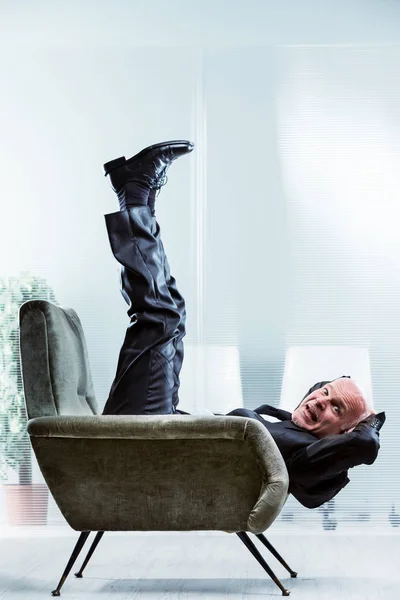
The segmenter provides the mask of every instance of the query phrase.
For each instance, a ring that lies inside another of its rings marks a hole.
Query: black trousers
[[[170,269],[160,237],[160,229],[148,206],[138,206],[128,210],[106,215],[106,223],[111,249],[116,259],[121,265],[121,292],[129,306],[128,313],[130,321],[120,353],[116,373],[103,414],[172,414],[177,412],[179,383],[179,376],[183,359],[183,338],[185,334],[185,303],[176,286],[175,279],[171,276]]]

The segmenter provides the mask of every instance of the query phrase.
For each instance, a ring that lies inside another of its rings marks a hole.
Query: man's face
[[[319,438],[332,434],[342,433],[353,426],[361,417],[365,411],[366,407],[366,403],[360,388],[351,380],[347,378],[340,378],[311,393],[306,397],[292,414],[292,419],[295,424],[309,431]]]

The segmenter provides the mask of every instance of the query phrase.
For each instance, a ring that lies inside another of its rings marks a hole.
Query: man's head
[[[332,434],[346,433],[372,412],[364,392],[354,381],[348,378],[339,378],[309,394],[293,412],[292,419],[295,424],[309,431],[314,435],[319,438]]]

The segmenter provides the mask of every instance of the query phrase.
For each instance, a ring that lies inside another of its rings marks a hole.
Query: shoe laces
[[[158,176],[153,178],[146,174],[142,176],[147,180],[148,184],[151,188],[157,190],[159,194],[159,192],[161,188],[162,187],[168,182],[168,178],[166,174],[166,167]],[[154,162],[154,166],[156,167],[156,165]]]
[[[166,168],[164,168],[161,172],[159,176],[155,178],[154,184],[154,188],[159,191],[160,191],[161,187],[162,187],[168,182],[168,178],[166,174]],[[154,162],[154,166],[156,167],[156,165]]]
[[[156,179],[155,189],[159,192],[161,188],[162,187],[168,182],[168,178],[166,174],[165,173]]]

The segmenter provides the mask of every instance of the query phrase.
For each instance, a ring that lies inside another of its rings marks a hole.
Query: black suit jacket
[[[291,419],[291,413],[268,405],[262,405],[253,411],[246,409],[237,409],[229,414],[245,416],[259,420],[269,430],[285,461],[289,476],[289,492],[304,506],[308,508],[316,508],[331,499],[344,487],[349,483],[348,469],[361,464],[372,464],[376,459],[380,445],[379,440],[379,432],[368,423],[363,422],[356,426],[352,432],[327,436],[320,439],[296,425]],[[279,418],[280,422],[271,423],[261,417],[260,413]],[[308,391],[306,396],[314,390],[329,382],[320,382]]]

